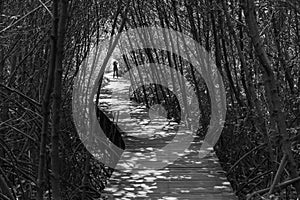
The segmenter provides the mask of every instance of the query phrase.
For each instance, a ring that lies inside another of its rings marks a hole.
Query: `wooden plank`
[[[214,152],[210,149],[208,155],[204,158],[199,158],[198,153],[203,141],[199,138],[195,136],[193,141],[185,154],[179,155],[177,160],[162,169],[149,170],[141,169],[115,170],[106,187],[103,194],[103,199],[120,199],[124,200],[129,199],[149,199],[153,200],[158,199],[175,200],[177,199],[182,200],[187,199],[191,200],[195,199],[216,200],[236,200],[237,198],[233,192],[232,188],[225,175]],[[127,151],[132,151],[130,160],[138,160],[142,163],[153,162],[155,165],[155,159],[151,161],[143,156],[146,153],[151,153],[156,149],[160,149],[169,143],[176,134],[165,129],[165,134],[156,138],[154,136],[143,138],[136,137],[140,130],[124,132],[123,137]],[[118,110],[110,104],[123,105],[122,109],[127,109],[126,106],[130,106],[130,103],[116,102],[116,99],[108,101],[107,95],[104,94],[105,98],[102,104],[107,111]],[[121,78],[116,80],[112,79],[109,85],[103,90],[107,93],[117,87],[116,81],[127,82]],[[157,121],[156,125],[161,128],[161,123]],[[180,151],[175,145],[174,152]],[[131,123],[137,123],[136,120]],[[166,155],[166,160],[168,159],[168,155]],[[129,123],[128,121],[123,123]]]

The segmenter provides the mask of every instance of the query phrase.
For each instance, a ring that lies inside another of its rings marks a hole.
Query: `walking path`
[[[175,162],[171,163],[162,169],[156,170],[139,169],[131,170],[115,170],[110,179],[104,191],[104,199],[123,200],[131,199],[152,200],[158,199],[165,200],[202,200],[237,200],[227,179],[219,163],[218,159],[212,149],[206,157],[201,159],[197,156],[202,142],[196,135],[189,148],[184,151],[188,153],[178,158]],[[144,158],[155,149],[162,148],[172,140],[176,134],[172,125],[168,120],[163,117],[159,117],[159,106],[152,109],[147,114],[147,110],[142,106],[136,105],[129,101],[124,101],[111,94],[115,92],[128,92],[130,81],[123,78],[115,79],[112,78],[112,72],[104,75],[110,80],[108,84],[102,88],[100,100],[101,109],[105,111],[110,117],[109,113],[115,113],[122,110],[131,114],[130,120],[119,117],[118,125],[125,129],[124,123],[130,124],[130,130],[125,130],[126,134],[122,137],[126,146],[126,150],[132,152],[129,159],[131,163]],[[151,158],[145,158],[148,160],[154,160]],[[114,119],[118,116],[114,114]]]

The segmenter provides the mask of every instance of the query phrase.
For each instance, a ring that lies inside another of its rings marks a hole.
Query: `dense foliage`
[[[269,192],[283,199],[293,198],[300,195],[300,186],[297,178],[299,169],[300,93],[300,16],[300,3],[296,0],[223,1],[219,0],[161,0],[121,1],[97,0],[89,1],[77,0],[21,1],[0,1],[0,161],[0,199],[29,199],[47,197],[58,197],[62,199],[78,199],[99,198],[111,170],[94,160],[86,150],[79,139],[72,121],[71,100],[74,78],[91,48],[119,30],[143,26],[160,26],[180,31],[192,37],[214,56],[218,68],[225,83],[228,109],[225,128],[215,149],[220,160],[237,195],[242,199],[256,191],[255,199]],[[191,67],[187,62],[166,52],[156,52],[147,50],[144,56],[149,60],[157,58],[157,62],[171,65],[175,61],[182,71],[195,87],[202,106],[201,124],[207,125],[210,113],[206,87],[199,75],[193,77]],[[125,67],[128,60],[120,55],[120,63]],[[274,187],[277,183],[282,185],[279,191]]]

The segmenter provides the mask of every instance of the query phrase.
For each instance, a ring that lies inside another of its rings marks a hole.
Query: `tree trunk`
[[[281,16],[284,15],[280,9],[279,12],[278,17],[279,18],[275,17],[272,19],[272,23],[274,32],[274,42],[277,49],[279,62],[280,62],[281,68],[284,72],[285,74],[285,78],[287,81],[292,95],[293,93],[294,95],[294,83],[293,78],[291,74],[291,70],[288,66],[286,62],[286,60],[290,60],[285,58],[283,50],[283,45],[281,45],[280,40],[280,31],[285,27],[282,27],[282,20],[284,21],[283,17]]]
[[[283,153],[287,155],[288,161],[288,167],[291,177],[294,178],[298,177],[297,168],[294,158],[292,154],[289,138],[285,121],[286,118],[282,110],[281,104],[281,100],[279,96],[279,93],[277,85],[271,65],[270,61],[263,46],[263,44],[259,34],[258,26],[255,15],[255,6],[253,0],[246,0],[244,6],[244,10],[246,21],[248,28],[249,36],[252,40],[253,45],[258,59],[260,63],[260,67],[263,73],[265,90],[266,95],[270,113],[271,121],[272,119],[275,121],[277,130],[274,130],[281,136],[282,140],[281,144]],[[298,199],[300,196],[300,182],[295,182],[294,187],[296,188]]]
[[[55,66],[55,60],[57,52],[56,51],[57,34],[58,14],[58,1],[54,0],[52,6],[52,11],[53,15],[52,22],[51,45],[51,52],[48,70],[46,87],[43,95],[42,110],[43,117],[42,128],[39,157],[38,178],[37,182],[38,186],[37,193],[37,200],[43,200],[43,196],[45,184],[46,183],[45,178],[46,152],[47,136],[49,119],[50,111],[50,99],[53,87],[54,76]]]
[[[51,167],[53,175],[51,181],[52,185],[53,197],[56,200],[61,200],[60,175],[60,167],[59,144],[59,139],[60,117],[61,105],[62,75],[63,70],[62,66],[63,62],[64,44],[65,31],[66,27],[67,17],[68,0],[60,0],[60,12],[58,28],[57,49],[55,64],[54,86],[53,95],[53,102],[52,107],[53,111],[52,113],[53,123],[51,137],[52,148],[51,151]]]

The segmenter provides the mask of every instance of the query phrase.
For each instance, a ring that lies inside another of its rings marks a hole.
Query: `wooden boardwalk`
[[[198,158],[198,152],[202,142],[196,135],[189,148],[185,150],[186,154],[179,157],[175,162],[171,163],[162,169],[154,170],[141,169],[115,170],[110,179],[103,193],[103,199],[111,199],[115,200],[120,199],[124,200],[135,199],[148,199],[153,200],[157,199],[166,200],[197,200],[201,199],[206,200],[237,200],[227,179],[219,163],[218,159],[212,149],[205,158]],[[124,110],[132,113],[132,116],[137,115],[129,121],[122,122],[122,120],[117,121],[119,124],[126,123],[132,123],[131,130],[126,132],[123,138],[126,146],[126,150],[132,152],[130,161],[141,160],[144,154],[163,147],[171,141],[175,134],[172,125],[165,120],[158,117],[152,120],[152,125],[144,127],[147,121],[141,119],[146,112],[142,107],[132,106],[130,102],[122,102],[110,95],[113,90],[128,91],[129,81],[122,78],[116,79],[112,79],[111,73],[106,76],[110,79],[109,84],[103,88],[100,101],[103,108],[107,112]],[[135,124],[137,128],[132,128]]]

